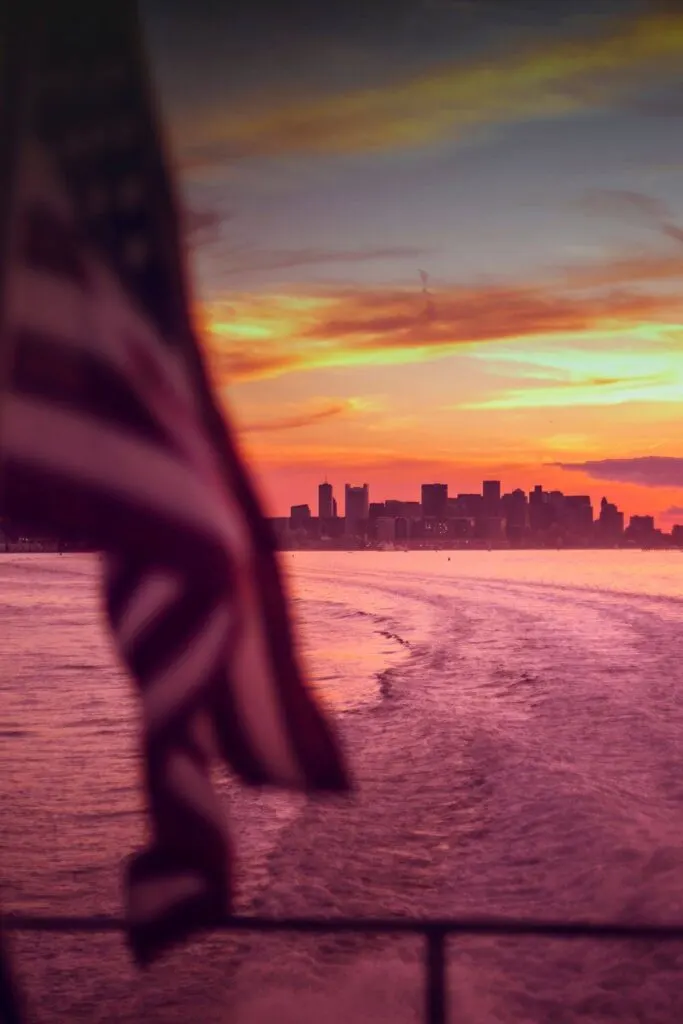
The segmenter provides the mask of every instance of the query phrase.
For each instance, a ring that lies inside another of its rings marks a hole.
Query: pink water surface
[[[683,555],[671,552],[603,552],[302,553],[283,555],[310,674],[336,715],[356,772],[359,790],[353,799],[316,802],[222,785],[240,859],[238,909],[274,913],[443,914],[471,912],[683,922]],[[136,703],[99,623],[95,560],[81,556],[0,556],[0,716],[1,904],[5,909],[78,913],[120,910],[119,865],[143,835],[136,743]],[[13,940],[18,966],[38,1021],[266,1022],[411,1022],[420,1019],[419,948],[409,939],[257,937],[206,938],[174,953],[144,976],[135,974],[119,937],[21,936]],[[472,939],[459,941],[449,956],[453,1020],[465,1022],[683,1021],[683,951],[678,947]]]

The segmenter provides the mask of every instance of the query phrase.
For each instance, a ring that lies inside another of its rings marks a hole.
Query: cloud
[[[453,449],[439,449],[431,445],[429,450],[413,454],[400,448],[368,444],[361,446],[357,443],[306,443],[294,445],[273,444],[267,439],[248,438],[249,450],[259,465],[280,468],[297,467],[330,468],[352,470],[356,473],[393,473],[399,479],[403,473],[419,472],[440,477],[446,473],[453,476],[472,471],[495,472],[514,471],[526,463],[474,458],[470,461],[454,458]]]
[[[572,348],[571,339],[600,334],[613,342],[618,337],[623,350],[638,332],[650,332],[638,342],[641,350],[658,335],[670,334],[669,353],[660,367],[654,354],[646,364],[628,365],[622,374],[612,353],[610,361],[588,365],[589,356],[583,358],[581,384],[605,394],[622,383],[631,387],[660,389],[654,397],[663,397],[662,387],[678,385],[680,376],[671,379],[674,356],[680,361],[679,325],[683,325],[683,297],[680,288],[659,287],[651,293],[636,285],[638,260],[625,260],[589,267],[565,269],[544,283],[443,285],[432,290],[428,310],[419,288],[320,288],[310,292],[231,294],[228,302],[217,301],[204,307],[209,355],[219,379],[257,379],[314,368],[408,363],[443,358],[463,347],[475,352],[495,342],[563,338],[565,348]],[[645,260],[645,283],[664,285],[674,278],[669,264],[659,267]],[[560,378],[571,385],[571,375]]]
[[[370,295],[370,303],[378,308],[368,308],[363,295],[350,310],[351,316],[336,317],[333,313],[309,329],[309,334],[349,340],[358,347],[387,345],[391,347],[409,346],[434,348],[513,337],[564,334],[610,324],[622,324],[649,318],[662,306],[660,297],[631,293],[615,292],[598,300],[572,296],[539,286],[507,286],[485,285],[453,288],[436,296],[429,321],[423,315],[423,307],[409,294],[399,299],[391,296]]]
[[[657,223],[668,220],[668,211],[665,203],[658,198],[636,191],[631,190],[602,188],[587,190],[580,200],[580,204],[590,215],[599,214],[622,218],[636,215],[647,223]]]
[[[209,208],[199,209],[188,206],[183,212],[182,218],[185,232],[188,243],[192,248],[220,239],[222,226],[230,219],[230,214],[217,208]]]
[[[221,272],[231,275],[294,268],[313,265],[338,264],[353,264],[380,260],[403,259],[416,259],[426,254],[425,248],[411,246],[391,246],[387,247],[361,248],[354,250],[326,250],[314,248],[290,249],[264,249],[241,253],[238,261],[221,263]]]
[[[683,519],[683,506],[673,505],[659,513],[660,517],[667,519]]]
[[[683,280],[683,254],[662,254],[653,252],[618,258],[612,260],[565,267],[560,272],[566,286],[575,289],[581,288],[586,289],[613,285],[641,284]]]
[[[683,229],[672,220],[670,212],[664,202],[657,198],[637,191],[608,189],[589,190],[582,199],[582,204],[587,211],[593,215],[596,213],[617,216],[621,219],[635,216],[642,221],[678,243],[683,243]]]
[[[289,414],[248,423],[241,428],[241,433],[264,433],[295,429],[312,425],[327,420],[347,415],[358,407],[358,403],[351,399],[340,401],[330,401],[321,405],[318,401],[315,408],[305,409]]]
[[[235,349],[214,346],[209,349],[209,360],[212,368],[218,379],[218,385],[226,381],[263,379],[275,376],[301,368],[299,359],[293,354],[289,356],[285,353],[270,353],[266,351],[254,351]]]
[[[660,78],[669,70],[676,73],[683,53],[683,14],[674,10],[614,22],[597,34],[580,39],[552,39],[521,52],[517,51],[465,64],[445,64],[413,78],[373,88],[292,101],[269,107],[248,107],[231,116],[223,110],[185,124],[179,131],[183,163],[196,168],[245,157],[264,158],[288,156],[350,154],[407,149],[460,138],[483,126],[508,124],[532,119],[560,117],[613,104],[635,95],[643,76]]]
[[[644,456],[632,458],[605,459],[575,463],[551,463],[567,471],[578,471],[596,479],[622,483],[636,484],[648,487],[683,487],[683,457]]]
[[[477,410],[579,407],[619,405],[628,402],[664,402],[681,403],[682,386],[679,377],[675,372],[670,375],[635,376],[620,378],[594,378],[588,377],[566,381],[551,381],[543,380],[543,384],[519,389],[511,388],[491,398],[461,404],[453,408]]]
[[[615,346],[612,336],[606,346],[593,337],[588,345],[578,336],[559,345],[509,346],[502,344],[494,348],[483,348],[471,354],[479,361],[494,364],[496,373],[512,379],[513,383],[497,394],[458,406],[470,409],[517,409],[603,406],[611,406],[628,402],[681,403],[683,392],[683,362],[680,351],[681,341],[672,344],[666,336],[655,345],[656,333],[651,328],[634,332],[629,345],[622,337]]]

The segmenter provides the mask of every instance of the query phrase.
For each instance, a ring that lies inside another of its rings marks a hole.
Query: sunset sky
[[[683,4],[563,0],[301,0],[241,3],[149,1],[143,7],[156,77],[187,211],[195,289],[212,368],[254,466],[271,514],[287,514],[291,503],[316,503],[316,485],[326,475],[341,500],[344,482],[370,483],[371,499],[419,497],[420,482],[447,481],[451,494],[479,489],[482,477],[500,477],[505,489],[535,485],[616,499],[628,514],[652,511],[666,528],[683,516]]]

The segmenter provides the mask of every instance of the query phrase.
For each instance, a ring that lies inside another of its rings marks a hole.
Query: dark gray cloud
[[[637,221],[657,231],[679,243],[683,242],[683,227],[675,223],[666,204],[658,198],[638,191],[617,189],[594,189],[586,192],[580,199],[580,206],[591,215],[602,215],[629,221]]]
[[[606,480],[614,482],[629,483],[650,487],[683,487],[683,457],[644,456],[640,457],[594,460],[576,463],[553,463],[565,470],[582,472],[596,479]]]
[[[194,248],[215,241],[221,237],[222,227],[227,221],[231,219],[231,215],[225,211],[218,208],[203,208],[187,207],[183,212],[183,220],[188,244]]]
[[[221,264],[221,271],[231,274],[262,272],[285,269],[328,264],[352,264],[379,260],[402,259],[417,259],[426,254],[426,249],[413,246],[389,246],[391,247],[362,248],[347,250],[328,250],[315,248],[246,250],[240,253],[239,258]]]

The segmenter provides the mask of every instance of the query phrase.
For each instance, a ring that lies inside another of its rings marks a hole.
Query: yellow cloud
[[[368,404],[361,398],[349,398],[347,399],[318,399],[310,403],[294,405],[290,403],[279,411],[277,415],[266,415],[259,419],[249,421],[242,426],[242,433],[251,433],[260,434],[294,430],[311,426],[316,426],[325,421],[347,416],[355,412],[362,412]]]
[[[231,156],[267,157],[298,154],[344,154],[416,147],[441,139],[456,138],[475,127],[536,118],[557,117],[604,104],[629,93],[634,77],[676,69],[683,55],[683,14],[673,11],[614,23],[600,34],[580,40],[548,40],[544,46],[502,56],[490,63],[448,64],[404,82],[268,107],[243,109],[232,116],[223,112],[178,127],[181,144],[189,164],[214,163]]]
[[[658,350],[651,347],[651,339],[641,332],[643,345],[641,351],[602,350],[598,349],[554,348],[531,354],[527,352],[498,352],[497,369],[507,361],[519,366],[526,386],[508,389],[493,397],[461,405],[462,409],[521,409],[592,406],[611,406],[626,403],[664,402],[683,403],[683,361],[679,350],[667,347]],[[490,359],[489,353],[479,353],[477,358]]]
[[[677,288],[648,293],[635,286],[635,261],[593,267],[573,279],[569,272],[545,283],[509,285],[453,285],[440,288],[428,308],[416,291],[380,288],[330,290],[298,295],[269,294],[231,296],[228,303],[216,302],[205,307],[204,314],[209,359],[217,384],[276,377],[295,371],[348,366],[399,365],[443,358],[464,347],[482,352],[489,344],[528,339],[561,340],[565,346],[588,336],[614,350],[616,341],[623,347],[628,339],[641,351],[654,341],[662,349],[668,338],[672,361],[680,360],[683,302]],[[646,267],[646,282],[662,284],[674,280],[668,265],[661,267],[658,280],[654,262]],[[599,379],[624,376],[612,367],[598,368],[590,375],[594,386]],[[616,287],[622,269],[629,287]],[[652,374],[651,369],[637,372],[638,378]],[[506,358],[497,346],[493,358]]]

